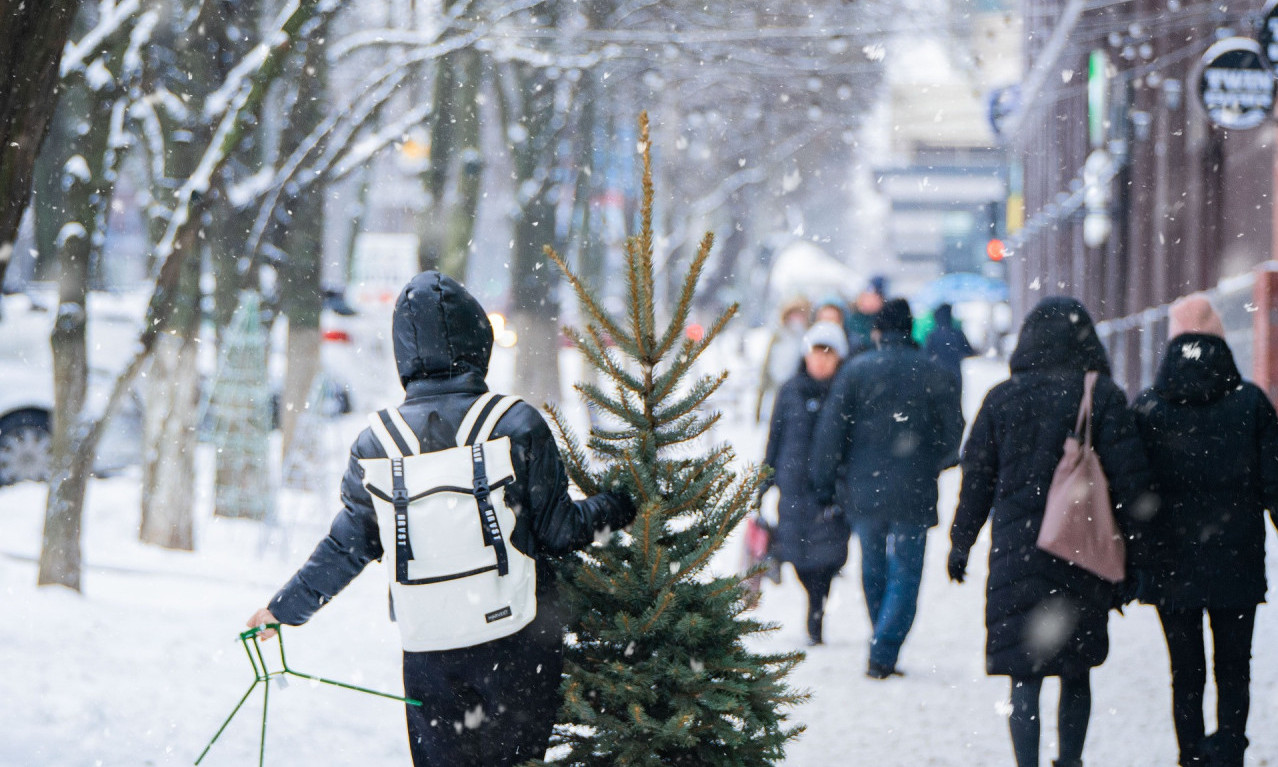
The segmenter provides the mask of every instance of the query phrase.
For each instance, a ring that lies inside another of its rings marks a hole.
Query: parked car
[[[50,475],[50,453],[54,403],[53,363],[50,336],[56,314],[52,307],[57,297],[39,294],[0,295],[0,486],[23,481],[45,481]],[[119,350],[130,348],[140,322],[141,308],[126,298],[104,294],[91,299],[88,332],[89,377],[86,406],[89,417],[100,417],[120,367],[126,363]],[[92,471],[99,475],[112,473],[139,462],[141,454],[141,403],[136,396],[127,396],[99,443]]]

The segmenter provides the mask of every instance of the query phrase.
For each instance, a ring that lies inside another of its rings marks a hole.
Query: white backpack
[[[361,459],[365,486],[372,497],[390,578],[393,608],[405,651],[434,651],[468,647],[510,635],[528,625],[537,614],[535,561],[518,550],[509,540],[517,519],[505,502],[504,489],[514,478],[509,437],[489,439],[497,420],[520,399],[485,393],[470,407],[457,432],[454,447],[422,453],[422,444],[396,408],[370,415],[371,430],[389,457]]]

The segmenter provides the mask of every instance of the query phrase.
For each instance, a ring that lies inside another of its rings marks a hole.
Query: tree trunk
[[[171,549],[194,550],[191,478],[195,475],[194,441],[198,412],[198,371],[195,361],[198,346],[192,336],[176,332],[164,332],[157,339],[148,374],[147,406],[144,417],[144,443],[147,447],[143,467],[143,493],[139,538],[142,542]]]
[[[507,106],[507,124],[517,123],[526,130],[525,138],[514,146],[515,185],[518,208],[511,262],[512,319],[520,339],[514,376],[521,395],[537,406],[558,403],[560,398],[560,380],[558,360],[559,309],[554,290],[557,273],[544,256],[544,248],[555,244],[555,205],[551,198],[551,172],[555,162],[555,144],[552,125],[554,114],[554,84],[544,74],[530,67],[516,68],[521,101],[517,120],[512,120]]]
[[[0,40],[7,41],[0,54],[0,287],[4,283],[19,225],[31,193],[33,168],[56,105],[61,59],[80,0],[0,0]]]
[[[305,409],[319,407],[319,403],[311,401],[316,377],[320,369],[321,340],[320,321],[323,303],[322,286],[326,184],[320,181],[301,194],[285,194],[281,202],[283,213],[291,225],[282,235],[282,249],[288,258],[282,269],[280,288],[283,311],[288,317],[287,369],[281,400],[282,455],[285,463],[292,448],[298,419]],[[313,38],[301,47],[301,54],[296,61],[298,72],[307,74],[298,81],[296,100],[289,114],[282,143],[282,154],[290,154],[303,139],[324,120],[328,100],[328,67],[323,40],[328,36],[326,22],[316,29]]]
[[[196,472],[194,463],[198,422],[199,378],[196,364],[198,324],[198,258],[190,258],[184,265],[184,272],[173,300],[177,302],[172,321],[156,339],[147,381],[143,436],[144,453],[139,538],[142,542],[182,550],[193,550],[193,515],[191,485]],[[196,230],[191,230],[191,235],[182,247],[197,248]]]
[[[98,259],[121,148],[110,146],[113,122],[123,119],[123,105],[116,102],[120,94],[114,86],[90,90],[78,76],[66,84],[86,128],[75,133],[70,143],[50,153],[60,162],[56,171],[62,193],[61,226],[53,242],[59,266],[59,306],[50,341],[54,366],[54,404],[52,444],[52,465],[38,584],[58,584],[79,590],[81,573],[80,530],[88,478],[100,428],[84,410],[88,383],[87,298],[92,266]],[[100,62],[111,63],[113,53],[118,57],[123,38],[117,38],[115,50],[102,52]],[[105,422],[110,413],[99,416]]]
[[[478,51],[463,49],[444,56],[437,62],[434,95],[435,108],[431,123],[430,164],[422,175],[427,195],[427,207],[418,222],[419,262],[422,269],[436,269],[459,280],[465,281],[470,246],[478,206],[483,163],[480,148],[478,97],[482,72],[482,63]]]
[[[282,446],[281,453],[286,463],[290,452],[294,448],[293,441],[299,419],[306,410],[315,410],[317,414],[322,405],[312,397],[317,391],[314,385],[321,368],[321,331],[318,326],[293,322],[291,317],[288,328],[286,371],[280,405],[281,438]]]

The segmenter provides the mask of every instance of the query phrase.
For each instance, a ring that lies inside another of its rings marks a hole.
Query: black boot
[[[1053,767],[1083,767],[1083,763],[1081,759],[1076,760],[1057,760],[1053,761]]]
[[[823,624],[823,614],[820,612],[810,612],[807,619],[808,642],[809,646],[815,646],[823,644],[822,634]]]

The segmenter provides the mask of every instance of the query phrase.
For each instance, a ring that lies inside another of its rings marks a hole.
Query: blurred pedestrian
[[[1091,709],[1090,669],[1103,663],[1108,653],[1107,618],[1120,593],[1114,584],[1036,547],[1048,491],[1067,436],[1075,427],[1087,371],[1098,371],[1092,406],[1093,444],[1105,472],[1119,525],[1127,532],[1137,526],[1131,515],[1148,488],[1150,472],[1124,393],[1111,379],[1109,362],[1085,307],[1073,298],[1053,297],[1041,301],[1026,317],[1010,362],[1011,378],[989,391],[976,418],[964,449],[962,490],[952,527],[948,568],[951,579],[963,582],[969,553],[986,521],[992,519],[986,613],[986,673],[1011,676],[1011,739],[1018,767],[1037,767],[1040,741],[1039,698],[1044,677],[1060,677],[1058,767],[1080,767]],[[1129,544],[1129,558],[1138,547]]]
[[[779,323],[771,335],[763,363],[756,400],[755,415],[756,422],[762,421],[766,411],[772,407],[772,402],[779,387],[792,376],[804,353],[803,337],[809,326],[809,319],[812,311],[810,302],[804,296],[795,296],[784,302],[779,310]]]
[[[341,486],[342,509],[308,560],[271,600],[248,619],[250,628],[275,623],[301,625],[349,584],[372,561],[387,558],[393,616],[401,627],[404,693],[423,704],[406,706],[411,756],[415,767],[494,767],[543,758],[559,706],[565,617],[558,607],[551,559],[589,546],[598,530],[623,527],[633,520],[636,508],[625,494],[605,493],[574,502],[553,436],[537,409],[519,400],[489,394],[485,380],[493,342],[493,329],[482,307],[457,281],[429,270],[411,279],[396,302],[391,332],[399,375],[407,397],[400,407],[377,414],[381,421],[357,436]],[[456,487],[477,487],[475,499],[460,509],[468,521],[488,512],[472,531],[450,518],[446,524],[410,505],[434,493],[429,491],[409,499],[405,481],[430,488],[432,478],[410,475],[415,444],[455,462],[444,450],[462,451],[466,474],[443,477]],[[425,577],[420,570],[440,563],[412,557],[412,547],[450,550],[453,567],[474,551],[492,565],[439,577]],[[504,464],[511,475],[504,478],[483,474]],[[491,463],[480,457],[471,473],[472,442]],[[372,486],[393,475],[394,490]],[[491,611],[493,594],[510,602]],[[504,493],[488,495],[488,480]],[[525,609],[531,589],[532,614]],[[451,534],[446,544],[435,537]]]
[[[842,326],[827,322],[813,324],[804,337],[806,354],[793,377],[782,386],[773,410],[764,463],[775,471],[768,483],[780,492],[777,523],[772,552],[780,561],[791,562],[808,598],[807,629],[810,645],[823,644],[823,616],[832,581],[847,559],[850,529],[840,508],[818,502],[809,479],[809,463],[813,430],[832,381],[849,348]]]
[[[951,372],[959,382],[961,392],[962,374],[961,364],[963,359],[973,356],[975,352],[959,324],[954,320],[952,306],[948,303],[940,303],[933,312],[933,326],[926,338],[924,349],[929,358]]]
[[[900,674],[896,666],[900,650],[915,617],[928,528],[937,525],[937,478],[941,471],[955,464],[964,425],[957,390],[949,373],[928,360],[911,337],[913,317],[905,299],[888,300],[876,317],[877,348],[857,356],[841,367],[819,416],[813,440],[810,479],[818,502],[823,506],[836,500],[855,528],[861,545],[863,590],[873,629],[866,674],[877,680]]]
[[[1248,742],[1245,732],[1249,709],[1250,663],[1256,605],[1264,600],[1266,588],[1264,511],[1278,512],[1278,417],[1264,391],[1241,377],[1223,333],[1222,322],[1206,297],[1195,293],[1176,302],[1170,308],[1169,342],[1154,384],[1137,399],[1132,410],[1150,460],[1159,510],[1150,528],[1155,549],[1142,599],[1157,606],[1168,646],[1172,674],[1173,720],[1179,748],[1179,764],[1241,767]],[[1204,611],[1210,620],[1217,696],[1217,732],[1205,736],[1203,699],[1206,676],[1203,628]]]

